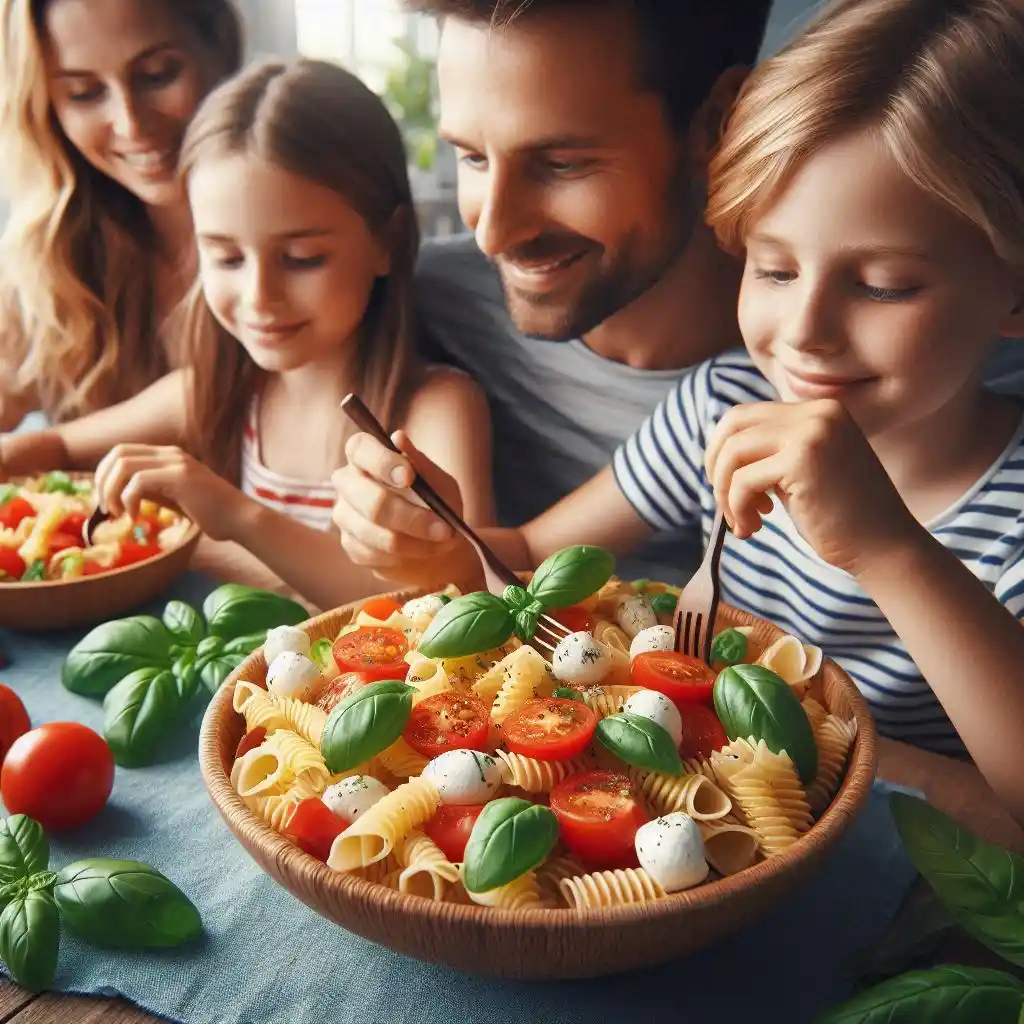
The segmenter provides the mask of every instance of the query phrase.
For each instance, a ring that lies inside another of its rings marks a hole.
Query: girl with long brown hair
[[[130,401],[48,432],[64,466],[93,465],[117,441],[96,469],[100,504],[115,515],[149,498],[179,507],[214,540],[235,540],[308,599],[326,608],[379,589],[371,573],[355,568],[330,533],[333,498],[330,473],[345,460],[345,444],[353,432],[338,405],[347,392],[356,391],[389,429],[402,429],[462,484],[468,520],[482,525],[491,520],[489,419],[486,403],[473,381],[457,371],[420,365],[412,349],[412,276],[418,248],[418,231],[401,135],[380,99],[351,74],[328,62],[303,60],[254,66],[212,93],[198,111],[183,142],[181,166],[198,243],[200,279],[181,312],[180,329],[188,357],[187,369],[173,373]],[[48,444],[44,435],[6,437],[0,451],[6,470],[39,468],[34,455]]]

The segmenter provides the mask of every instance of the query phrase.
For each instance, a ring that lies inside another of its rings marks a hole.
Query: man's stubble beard
[[[505,282],[500,263],[496,263],[509,315],[517,329],[527,336],[554,342],[567,342],[581,337],[636,301],[662,280],[687,249],[697,222],[704,209],[704,188],[696,188],[687,176],[681,174],[675,178],[666,207],[665,221],[672,229],[658,240],[654,250],[648,254],[642,252],[644,243],[635,232],[626,238],[609,263],[605,252],[595,273],[569,302],[544,296],[525,295]]]

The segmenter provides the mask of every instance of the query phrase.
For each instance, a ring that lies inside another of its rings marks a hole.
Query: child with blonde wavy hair
[[[786,49],[754,71],[737,102],[710,170],[707,218],[722,243],[746,259],[738,312],[746,349],[714,358],[686,377],[600,475],[520,531],[483,531],[501,555],[524,569],[566,544],[588,542],[624,552],[657,529],[710,527],[717,506],[731,525],[720,567],[724,598],[821,647],[855,678],[883,734],[944,753],[970,755],[1011,812],[1024,822],[1024,773],[1020,772],[1024,708],[1024,408],[980,385],[983,363],[995,339],[1024,334],[1024,5],[1019,0],[838,0]],[[427,559],[470,577],[473,556],[453,539],[425,548],[425,531],[438,525],[427,511],[397,507],[406,499],[389,481],[406,482],[413,466],[453,489],[408,443],[405,460],[361,437],[351,444],[349,465],[335,476],[340,496],[334,515],[357,558],[394,578],[423,577]],[[399,522],[417,545],[414,558],[396,559],[404,538],[381,527]]]
[[[7,473],[30,472],[38,455],[59,449],[58,467],[96,467],[96,492],[100,506],[116,516],[148,499],[179,508],[212,539],[237,541],[298,592],[324,608],[379,590],[369,573],[353,566],[330,533],[333,490],[328,479],[352,430],[338,403],[349,391],[357,392],[385,426],[407,430],[466,489],[469,520],[485,525],[491,518],[489,418],[486,402],[472,380],[457,371],[421,365],[412,348],[412,282],[419,236],[401,134],[380,99],[352,74],[328,62],[300,60],[254,66],[216,89],[201,105],[184,139],[181,165],[199,247],[199,280],[180,317],[189,364],[126,402],[46,432],[0,437],[0,462]]]

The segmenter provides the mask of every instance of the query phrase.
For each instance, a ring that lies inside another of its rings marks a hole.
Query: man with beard
[[[772,0],[414,0],[409,7],[443,16],[439,57],[440,133],[457,151],[459,213],[474,235],[425,247],[419,273],[420,312],[430,357],[460,366],[481,382],[493,415],[496,500],[501,524],[519,525],[539,514],[602,469],[688,366],[740,343],[735,311],[741,267],[718,249],[703,220],[703,172],[729,105],[760,48]],[[692,563],[699,540],[661,538],[621,571],[663,577],[666,566],[684,570]],[[344,521],[346,498],[357,507],[369,481],[354,465],[341,472],[340,527],[354,557],[360,548]]]

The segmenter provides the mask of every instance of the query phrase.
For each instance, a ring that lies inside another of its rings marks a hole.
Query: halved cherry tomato
[[[597,720],[593,711],[583,701],[552,697],[529,700],[523,707],[506,718],[503,724],[504,743],[512,752],[544,761],[561,761],[577,756],[588,746],[595,732]]]
[[[393,613],[400,612],[402,606],[396,601],[390,597],[382,596],[369,599],[361,608],[361,612],[372,618],[385,622]]]
[[[157,544],[145,543],[141,544],[131,540],[124,540],[121,545],[120,553],[114,564],[113,568],[120,568],[132,565],[153,558],[163,553]]]
[[[16,580],[20,580],[26,569],[25,563],[15,551],[7,548],[0,548],[0,574],[4,574],[11,577]]]
[[[445,751],[460,748],[485,750],[490,722],[489,708],[478,698],[472,695],[448,691],[427,698],[414,706],[404,732],[404,737],[409,746],[426,757],[433,758]]]
[[[341,672],[353,671],[365,673],[371,682],[389,679],[404,680],[410,666],[403,660],[409,648],[405,636],[399,631],[387,627],[365,626],[337,638],[332,647],[333,657]]]
[[[0,683],[0,762],[2,762],[9,748],[17,738],[29,731],[31,725],[29,717],[23,703],[13,689]]]
[[[0,794],[9,815],[23,813],[36,820],[47,830],[76,827],[94,817],[105,805],[113,787],[115,767],[112,754],[106,742],[93,730],[75,722],[50,722],[30,730],[13,742],[0,769]]]
[[[712,669],[697,658],[672,651],[652,651],[637,655],[631,663],[631,680],[634,685],[659,691],[667,696],[683,710],[687,704],[704,703],[711,700],[715,679]]]
[[[326,862],[334,839],[350,825],[349,821],[333,813],[319,797],[313,797],[301,801],[295,809],[286,827],[286,833],[295,840],[296,844],[307,853],[319,860]]]
[[[23,519],[36,516],[36,512],[33,506],[25,499],[19,497],[15,497],[0,505],[0,527],[12,529],[18,526]]]
[[[592,620],[588,611],[580,605],[574,605],[565,607],[548,609],[547,613],[554,618],[572,632],[590,631],[592,627]]]
[[[71,548],[81,548],[83,545],[83,539],[80,533],[76,535],[60,530],[54,532],[51,536],[49,542],[49,553],[52,555],[64,550]]]
[[[604,868],[619,868],[636,866],[635,839],[636,830],[650,818],[633,790],[629,778],[624,774],[603,770],[586,770],[569,775],[553,788],[550,795],[550,806],[558,820],[562,839],[568,849],[589,866]]]
[[[335,677],[326,684],[316,701],[317,707],[330,714],[335,706],[372,681],[366,673],[360,672],[345,672]]]
[[[262,727],[256,727],[245,734],[239,743],[235,753],[235,760],[239,759],[246,753],[262,744],[267,734],[266,728]]]
[[[692,758],[706,759],[715,751],[720,749],[728,743],[728,738],[722,725],[714,711],[708,707],[698,704],[689,704],[681,709],[682,727],[682,740],[680,746],[680,756],[687,759]]]
[[[82,568],[82,576],[90,576],[100,574],[109,571],[108,569],[99,563],[91,560],[86,560]]]
[[[424,832],[442,851],[452,863],[460,863],[464,860],[465,851],[473,826],[486,805],[442,805],[432,818],[425,822],[422,827]]]
[[[87,518],[85,514],[81,513],[71,513],[59,524],[58,531],[77,537],[81,543],[83,525]]]

